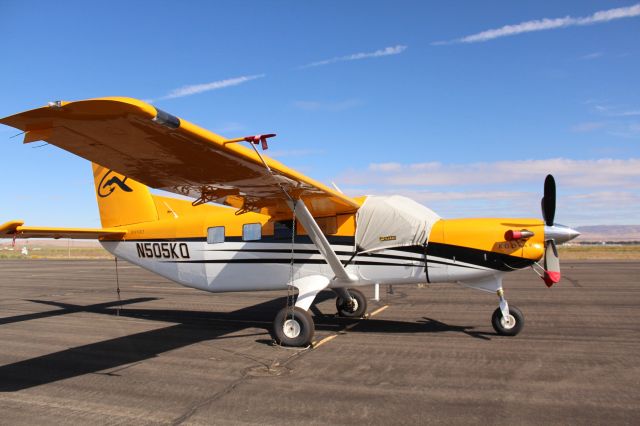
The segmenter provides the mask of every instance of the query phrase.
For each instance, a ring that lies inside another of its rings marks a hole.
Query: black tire
[[[313,338],[315,330],[314,322],[309,312],[297,307],[285,307],[276,314],[273,325],[273,334],[277,343],[284,346],[299,347],[304,347],[309,345]]]
[[[354,289],[347,289],[352,298],[351,303],[348,303],[340,297],[337,297],[336,302],[336,308],[339,316],[350,318],[359,318],[363,317],[367,310],[367,299],[361,291]]]
[[[510,336],[516,336],[523,329],[524,325],[524,316],[518,308],[514,306],[509,306],[510,317],[512,317],[515,322],[512,326],[508,326],[503,320],[502,311],[498,307],[494,312],[492,316],[492,325],[494,329],[499,335]]]

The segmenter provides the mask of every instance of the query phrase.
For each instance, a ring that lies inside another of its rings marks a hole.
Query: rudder
[[[158,214],[151,194],[147,186],[133,180],[97,164],[92,163],[96,195],[102,227],[114,227],[158,220]]]

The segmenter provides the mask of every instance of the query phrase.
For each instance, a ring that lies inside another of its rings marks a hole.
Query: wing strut
[[[254,145],[264,137],[271,137],[276,135],[270,134],[264,136],[260,135],[228,141],[228,142],[247,141],[254,150],[271,176],[273,176],[277,184],[284,193],[288,200],[287,204],[294,214],[302,224],[310,238],[334,273],[336,280],[347,283],[356,281],[357,277],[347,272],[344,266],[333,249],[312,215],[307,208],[303,200],[299,199],[295,200],[287,191],[285,187],[276,179],[271,169],[261,155]],[[263,141],[263,150],[266,150],[266,142]]]
[[[290,208],[304,227],[312,241],[331,268],[337,280],[344,282],[352,282],[357,280],[356,277],[348,273],[334,251],[331,247],[328,241],[302,199],[287,202]]]

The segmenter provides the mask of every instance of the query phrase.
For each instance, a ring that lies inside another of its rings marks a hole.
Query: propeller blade
[[[556,185],[553,176],[549,174],[545,179],[544,188],[544,195],[541,201],[543,218],[547,226],[552,226],[554,222],[556,206]]]
[[[544,276],[542,277],[547,287],[551,287],[554,284],[560,281],[561,276],[560,267],[560,263],[557,248],[553,240],[547,240],[545,243],[544,266]]]

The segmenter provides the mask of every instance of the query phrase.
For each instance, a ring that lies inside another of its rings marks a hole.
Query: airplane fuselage
[[[307,235],[298,235],[294,242],[266,236],[257,241],[242,241],[241,237],[227,237],[225,242],[210,244],[205,237],[103,241],[103,247],[116,256],[185,286],[211,292],[274,290],[286,289],[290,280],[314,275],[333,276],[331,269]],[[504,219],[482,219],[494,224],[493,228],[485,223],[478,225],[476,219],[439,221],[432,231],[432,239],[426,246],[409,246],[383,250],[372,253],[356,254],[353,236],[328,236],[329,242],[348,272],[358,278],[349,286],[364,286],[374,284],[402,284],[460,282],[472,282],[531,265],[542,256],[541,246],[534,237],[531,241],[516,243],[503,241]],[[483,233],[494,231],[496,240],[489,250],[479,247],[473,229],[481,229]],[[540,232],[541,224],[528,220],[520,224]],[[459,240],[461,234],[467,234],[467,245],[443,242]],[[343,285],[337,282],[329,287]]]

